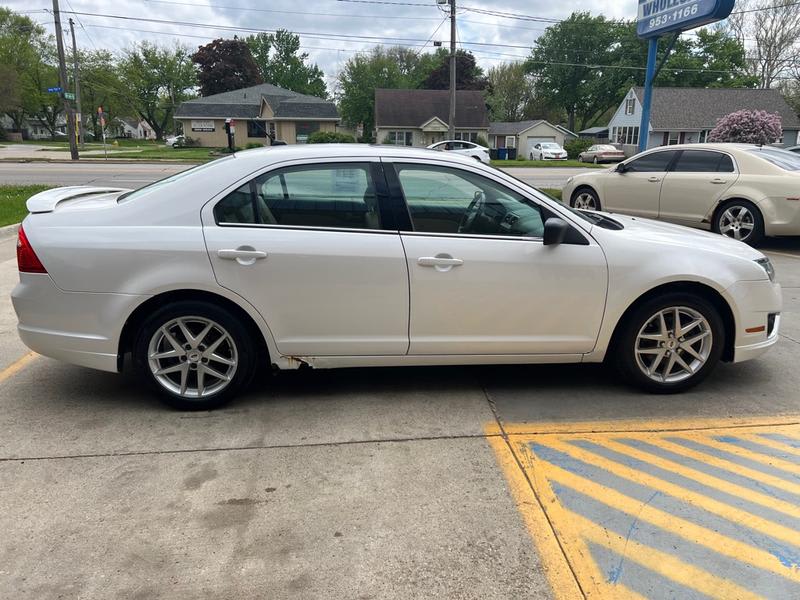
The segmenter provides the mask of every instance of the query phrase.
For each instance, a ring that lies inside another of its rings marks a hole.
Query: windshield
[[[609,145],[599,145],[601,146],[597,146],[597,150],[600,151],[616,151],[616,147]]]
[[[120,196],[117,201],[119,202],[131,200],[147,194],[157,189],[170,186],[189,176],[210,168],[215,168],[221,165],[224,169],[226,162],[231,160],[235,157],[231,156],[217,159],[207,163],[199,165],[172,175],[135,190],[126,193]]]
[[[789,171],[800,171],[800,155],[782,149],[761,147],[748,150],[748,152],[757,156],[762,159],[767,161],[780,168]]]
[[[560,145],[553,143],[545,143],[541,145],[541,147],[547,149],[560,149]]]

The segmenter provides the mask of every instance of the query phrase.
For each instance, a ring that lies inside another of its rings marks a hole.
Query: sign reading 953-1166
[[[733,10],[735,0],[639,0],[637,26],[637,33],[640,38],[651,38],[671,32],[690,30],[700,26],[727,18]]]

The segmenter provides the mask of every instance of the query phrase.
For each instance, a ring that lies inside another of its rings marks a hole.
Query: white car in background
[[[759,356],[778,341],[782,293],[765,255],[735,240],[671,225],[570,209],[503,172],[461,156],[418,149],[346,144],[342,145],[298,145],[238,152],[133,191],[101,187],[66,187],[44,191],[27,200],[28,214],[19,230],[17,253],[21,281],[11,293],[22,341],[38,353],[78,365],[116,373],[130,355],[139,378],[161,393],[170,405],[185,409],[207,409],[220,405],[248,386],[256,371],[279,369],[429,365],[613,362],[629,383],[654,392],[680,392],[702,381],[720,360],[739,362]]]
[[[491,164],[489,149],[483,146],[468,141],[454,140],[449,140],[436,143],[428,146],[429,149],[440,151],[444,151],[467,156],[484,163]]]
[[[167,146],[174,148],[176,145],[182,145],[185,140],[185,136],[181,134],[179,135],[175,135],[167,137],[165,141]]]
[[[567,152],[559,144],[552,142],[542,142],[534,145],[530,152],[530,160],[567,160],[568,156]]]
[[[800,235],[800,155],[781,149],[740,144],[714,144],[708,143],[667,146],[651,150],[626,160],[612,169],[578,175],[570,178],[563,190],[563,198],[573,207],[585,210],[597,210],[657,219],[708,230],[755,245],[765,236],[787,236]]]

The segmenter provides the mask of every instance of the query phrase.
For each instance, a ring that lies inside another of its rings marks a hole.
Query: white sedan
[[[173,148],[184,143],[185,139],[185,136],[181,134],[167,137],[165,141],[166,145]]]
[[[450,152],[466,156],[487,164],[491,163],[489,149],[481,145],[466,141],[456,140],[438,142],[427,147],[434,150]]]
[[[611,212],[658,219],[713,231],[753,245],[758,244],[764,236],[800,236],[800,156],[782,149],[741,144],[688,144],[658,148],[638,155],[610,169],[569,178],[562,192],[563,198],[576,208]]]
[[[568,156],[567,152],[559,144],[555,143],[544,142],[535,144],[530,153],[530,160],[567,160]]]
[[[733,240],[672,225],[571,209],[502,172],[458,155],[386,146],[314,145],[245,150],[133,191],[101,187],[64,187],[31,196],[18,241],[19,282],[12,295],[21,340],[38,353],[78,365],[116,373],[130,355],[137,373],[176,408],[207,409],[224,403],[247,386],[256,371],[279,369],[461,364],[613,362],[629,383],[654,392],[680,392],[705,379],[720,360],[739,362],[757,357],[778,341],[782,294],[768,258],[751,247]]]

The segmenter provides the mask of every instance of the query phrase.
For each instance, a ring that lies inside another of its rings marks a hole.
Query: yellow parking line
[[[659,491],[683,501],[697,506],[733,522],[737,522],[770,536],[793,544],[797,544],[797,531],[724,503],[651,475],[604,458],[599,455],[579,448],[570,444],[548,439],[541,443],[571,456],[576,459],[587,463],[634,482]]]
[[[752,434],[742,435],[737,436],[749,441],[777,450],[787,455],[800,457],[800,449],[792,447],[786,444],[767,438]]]
[[[733,444],[722,442],[706,437],[697,436],[693,434],[687,434],[682,436],[693,441],[737,456],[746,459],[769,466],[775,467],[790,474],[800,475],[800,464],[757,453]]]
[[[23,356],[0,372],[0,383],[4,382],[26,367],[30,363],[39,356],[34,352],[30,352]]]
[[[555,465],[545,463],[546,478],[559,483],[633,517],[637,520],[643,521],[735,560],[747,563],[800,584],[800,570],[784,568],[775,556],[759,548],[720,534],[712,530],[666,512],[628,496],[623,493],[575,474]],[[543,461],[538,461],[537,468],[542,468]]]

